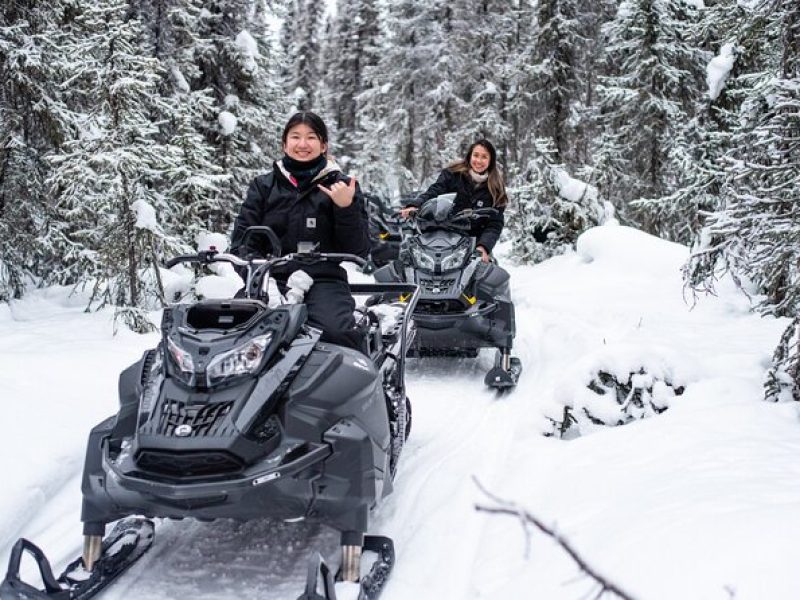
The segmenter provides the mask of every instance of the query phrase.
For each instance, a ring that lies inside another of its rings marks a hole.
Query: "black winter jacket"
[[[440,174],[437,180],[424,192],[407,205],[419,208],[425,201],[443,194],[456,192],[456,196],[453,208],[454,214],[466,209],[493,208],[493,199],[486,183],[476,184],[468,174],[457,173],[445,168]],[[470,233],[477,238],[476,244],[484,247],[490,253],[501,235],[504,224],[504,207],[500,207],[497,214],[475,222]]]
[[[242,245],[244,234],[248,226],[263,225],[271,227],[280,239],[283,255],[298,251],[298,242],[310,242],[317,245],[317,251],[350,253],[366,258],[370,249],[368,237],[368,220],[363,197],[358,184],[352,204],[344,208],[338,207],[317,185],[321,184],[327,187],[338,181],[349,183],[350,179],[341,172],[330,160],[321,173],[305,189],[298,189],[276,162],[271,173],[256,177],[249,186],[246,198],[235,221],[232,237],[231,251],[241,257],[264,256],[268,249],[268,243],[263,235],[251,235],[246,247]],[[347,280],[345,271],[334,263],[319,263],[314,265],[288,265],[272,272],[277,277],[285,277],[298,268],[305,270],[312,278],[320,280]]]

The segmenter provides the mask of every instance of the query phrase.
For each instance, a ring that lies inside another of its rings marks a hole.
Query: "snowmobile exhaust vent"
[[[187,437],[221,436],[229,433],[225,427],[225,418],[233,406],[233,401],[197,406],[188,406],[182,402],[174,400],[165,400],[162,406],[158,421],[156,433],[160,435]]]
[[[154,473],[175,477],[190,477],[220,475],[228,474],[240,471],[243,467],[242,462],[228,452],[219,451],[177,452],[150,450],[140,450],[137,456],[136,463],[140,469]]]

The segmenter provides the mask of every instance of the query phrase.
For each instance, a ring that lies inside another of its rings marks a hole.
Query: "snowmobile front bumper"
[[[206,481],[195,483],[182,483],[177,485],[173,482],[167,482],[125,473],[110,456],[108,444],[103,444],[103,467],[108,477],[107,492],[113,496],[120,490],[152,495],[165,499],[176,501],[212,497],[222,495],[232,498],[243,496],[259,486],[295,474],[323,461],[332,454],[331,445],[324,444],[307,444],[305,452],[293,460],[271,467],[263,468],[239,477],[215,481]]]
[[[417,329],[416,348],[428,351],[493,347],[509,347],[513,338],[509,333],[505,321],[496,318],[498,306],[495,302],[480,306],[474,306],[461,313],[435,313],[415,312],[414,319]]]
[[[264,459],[236,473],[189,478],[169,477],[141,469],[129,454],[113,452],[106,431],[102,427],[93,431],[90,437],[83,483],[83,521],[85,535],[102,535],[105,524],[131,514],[138,514],[150,517],[213,519],[228,518],[247,520],[269,517],[281,519],[315,518],[341,530],[366,530],[368,509],[381,497],[389,478],[388,464],[375,465],[376,455],[384,457],[386,452],[377,447],[360,424],[352,420],[342,420],[326,431],[319,443],[301,442],[289,438]]]

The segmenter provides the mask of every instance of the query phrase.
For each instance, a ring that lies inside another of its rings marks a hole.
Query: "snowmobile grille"
[[[446,279],[431,280],[429,279],[420,279],[420,285],[424,294],[445,294],[450,293],[452,288],[455,284],[456,280],[452,278],[448,278]]]
[[[224,426],[226,416],[233,406],[233,402],[227,402],[198,406],[188,406],[181,402],[173,400],[166,400],[162,406],[157,433],[168,436],[179,435],[183,437],[202,437],[226,433]],[[176,431],[180,427],[183,431]]]
[[[173,477],[189,477],[223,475],[240,471],[243,466],[242,462],[229,453],[221,451],[179,452],[148,450],[141,450],[137,456],[136,462],[138,467],[145,471]]]

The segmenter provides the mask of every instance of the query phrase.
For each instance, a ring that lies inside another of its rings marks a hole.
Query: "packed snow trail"
[[[485,351],[479,359],[413,359],[408,362],[408,392],[413,404],[413,427],[390,498],[373,514],[371,531],[395,538],[398,561],[383,596],[387,600],[533,598],[571,600],[592,595],[592,585],[554,542],[534,531],[527,542],[519,520],[475,512],[474,503],[488,503],[471,481],[474,475],[494,494],[514,500],[560,530],[595,568],[640,600],[794,599],[800,597],[800,576],[791,561],[800,529],[800,426],[797,405],[763,402],[764,376],[785,321],[751,315],[748,299],[725,280],[719,284],[719,297],[702,298],[691,311],[684,301],[680,270],[688,250],[623,227],[606,226],[592,229],[580,238],[577,251],[531,267],[510,267],[518,324],[516,352],[525,366],[517,389],[499,398],[481,383],[493,357]],[[22,302],[0,306],[0,386],[8,419],[0,420],[0,454],[7,493],[0,495],[0,564],[6,563],[10,541],[22,534],[38,542],[60,567],[80,550],[80,477],[86,434],[95,423],[116,409],[116,374],[156,343],[156,336],[139,336],[123,331],[112,339],[109,313],[83,314],[84,298],[67,299],[63,290],[36,291]],[[337,533],[312,524],[199,522],[159,521],[154,548],[103,597],[110,598],[260,598],[294,600],[303,588],[307,558],[317,548],[330,558],[336,553]],[[599,370],[626,373],[644,362],[685,383],[686,389],[663,414],[616,428],[597,427],[570,441],[542,437],[568,400],[585,391],[589,376]]]

